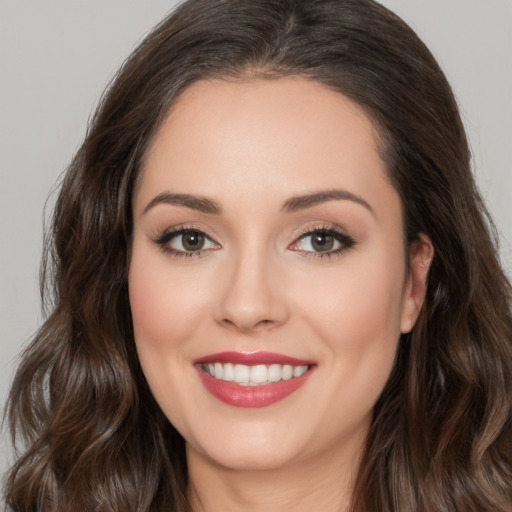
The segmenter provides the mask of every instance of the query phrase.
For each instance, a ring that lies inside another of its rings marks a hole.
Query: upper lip
[[[248,365],[271,364],[287,364],[295,366],[313,365],[315,362],[311,360],[302,359],[281,354],[274,353],[266,351],[256,351],[252,352],[244,351],[226,351],[203,356],[194,360],[194,364],[207,363],[213,363],[217,362],[222,363],[230,363]]]

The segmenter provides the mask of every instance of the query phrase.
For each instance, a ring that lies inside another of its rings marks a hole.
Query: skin
[[[400,333],[411,330],[424,299],[426,276],[433,252],[431,243],[424,235],[409,248],[409,271],[406,266],[400,198],[388,180],[378,150],[378,137],[368,117],[344,96],[316,83],[295,77],[276,80],[204,81],[194,84],[178,99],[155,135],[137,184],[133,198],[134,235],[129,276],[130,298],[137,349],[145,376],[162,410],[185,439],[190,477],[190,494],[194,510],[253,511],[346,510],[357,463],[371,420],[372,409],[392,369]],[[192,362],[201,356],[224,351],[254,351],[265,350],[317,362],[313,372],[303,387],[274,405],[255,409],[239,408],[220,402],[205,389]],[[203,251],[182,258],[165,250],[180,249],[181,237],[174,237],[164,248],[155,242],[167,231],[184,226],[205,232],[210,238]],[[334,244],[344,251],[321,256],[302,232],[327,227],[338,229],[353,239],[354,245]],[[193,194],[212,199],[223,209],[220,214],[206,213],[179,204],[151,203],[161,193]],[[333,189],[346,191],[359,199],[331,199],[294,211],[283,211],[283,205],[292,197]]]

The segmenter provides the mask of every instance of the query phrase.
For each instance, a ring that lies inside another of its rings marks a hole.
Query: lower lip
[[[297,390],[304,385],[312,372],[311,368],[302,376],[283,381],[256,386],[244,386],[214,378],[204,372],[201,365],[195,365],[203,384],[211,394],[221,401],[231,406],[247,408],[256,408],[268,406],[282,400]]]

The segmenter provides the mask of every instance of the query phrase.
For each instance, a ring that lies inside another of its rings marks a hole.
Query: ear
[[[411,331],[415,323],[425,299],[428,273],[434,256],[434,249],[432,243],[428,237],[421,233],[416,241],[411,244],[409,250],[409,271],[405,282],[402,303],[401,323],[400,327],[402,333],[407,333]]]

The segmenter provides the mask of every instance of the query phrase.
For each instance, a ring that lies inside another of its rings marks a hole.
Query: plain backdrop
[[[171,0],[0,0],[0,238],[1,242],[0,295],[0,404],[4,402],[19,353],[42,320],[38,287],[38,270],[42,247],[43,213],[45,202],[84,136],[87,121],[102,91],[120,64],[151,27],[167,14],[177,2]],[[477,179],[501,235],[503,265],[512,276],[512,26],[512,0],[386,0],[382,2],[403,17],[429,46],[445,71],[456,93],[471,143]],[[9,452],[4,432],[0,449],[0,475],[6,467]],[[53,199],[49,198],[46,215],[48,219]]]

